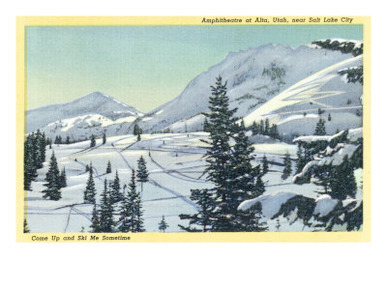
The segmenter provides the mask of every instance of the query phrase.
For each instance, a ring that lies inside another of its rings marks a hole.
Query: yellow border
[[[308,18],[310,16],[286,16],[288,23],[273,23],[273,16],[234,16],[225,18],[241,18],[243,23],[218,23],[212,24],[202,23],[203,16],[187,17],[100,17],[96,16],[90,17],[31,17],[17,17],[17,77],[17,100],[16,125],[17,135],[16,145],[17,153],[16,160],[17,164],[16,205],[17,220],[16,238],[17,242],[33,242],[33,237],[47,238],[46,242],[77,242],[79,236],[86,237],[89,243],[92,237],[98,237],[98,242],[106,242],[102,237],[117,237],[117,240],[107,242],[127,242],[118,238],[123,237],[130,237],[129,242],[371,242],[371,172],[371,151],[370,136],[371,132],[370,121],[370,105],[371,87],[370,83],[371,71],[371,17],[348,16],[354,20],[350,24],[342,22],[334,23],[292,23],[293,19]],[[26,97],[25,35],[25,26],[93,26],[150,25],[332,25],[346,25],[363,24],[364,58],[363,117],[364,153],[363,186],[364,218],[363,231],[355,232],[273,232],[251,233],[133,233],[126,234],[122,233],[107,234],[79,233],[23,233],[24,209],[24,201],[25,193],[23,189],[23,161]],[[259,17],[268,19],[270,23],[251,23],[245,21],[250,18],[255,19]],[[205,16],[205,18],[220,18],[224,16]],[[64,241],[66,237],[70,238],[74,237],[74,240]],[[341,20],[343,16],[332,16]],[[331,16],[317,16],[321,18]]]

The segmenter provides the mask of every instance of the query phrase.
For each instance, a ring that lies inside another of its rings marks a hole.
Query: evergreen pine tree
[[[92,218],[92,223],[90,227],[92,228],[92,232],[95,233],[99,233],[100,231],[100,223],[97,208],[96,202],[95,201],[93,205]]]
[[[268,173],[269,169],[268,161],[266,157],[266,155],[264,155],[262,159],[262,175],[266,175],[264,174]]]
[[[142,155],[141,155],[138,161],[137,160],[137,165],[138,165],[136,177],[137,177],[137,181],[141,183],[141,193],[143,190],[143,183],[148,182],[149,173],[146,167],[146,163],[145,160]]]
[[[70,137],[68,135],[66,138],[66,144],[70,144]]]
[[[234,210],[233,214],[236,214],[238,205],[245,199],[251,198],[252,193],[255,189],[254,179],[256,174],[253,169],[251,163],[253,159],[252,155],[251,155],[254,149],[251,143],[245,133],[246,129],[243,120],[240,125],[241,126],[237,126],[237,132],[233,137],[235,144],[232,148],[232,157],[230,161],[231,167],[231,174],[230,178],[233,180],[231,189],[232,195],[228,203],[229,208]]]
[[[93,170],[89,170],[89,176],[84,193],[84,202],[87,203],[94,203],[96,202],[95,198],[96,194],[96,190],[93,175]],[[92,168],[92,166],[90,163],[90,168]]]
[[[265,127],[264,120],[261,119],[260,122],[259,129],[259,133],[260,135],[264,135],[265,133]]]
[[[86,164],[85,168],[85,172],[89,172],[90,170],[90,168],[88,164]]]
[[[208,119],[206,118],[204,119],[203,130],[205,132],[209,132],[210,128],[209,130],[209,126]]]
[[[120,184],[120,180],[118,175],[118,171],[116,169],[116,174],[112,184],[112,195],[114,202],[117,202],[122,200],[123,199],[123,195],[121,191]]]
[[[189,226],[187,227],[180,225],[178,226],[182,229],[189,232],[206,232],[212,230],[212,221],[216,218],[215,209],[216,205],[215,194],[211,191],[207,189],[196,189],[191,191],[190,199],[195,202],[198,206],[198,212],[192,215],[182,214],[179,215],[180,219],[184,220],[189,219]],[[203,227],[199,229],[191,226],[195,224]]]
[[[341,165],[333,168],[331,175],[330,181],[331,187],[331,196],[340,200],[344,200],[348,197],[355,198],[357,190],[356,180],[354,174],[354,168],[352,162],[349,160],[348,155],[344,155],[343,161]]]
[[[260,133],[260,129],[258,123],[257,125],[256,121],[254,121],[251,127],[252,133],[252,135],[256,135]]]
[[[143,133],[142,129],[141,129],[137,123],[134,125],[133,134],[135,135],[139,135]]]
[[[31,185],[32,181],[34,181],[37,176],[37,169],[35,165],[34,156],[34,149],[33,145],[32,138],[31,136],[27,136],[27,138],[25,142],[24,143],[24,190],[31,190]]]
[[[49,167],[48,171],[46,175],[46,179],[45,179],[47,183],[43,185],[47,188],[42,192],[44,193],[43,198],[47,198],[51,200],[58,200],[61,198],[60,185],[60,176],[57,161],[54,152],[53,152],[50,160]]]
[[[104,184],[104,188],[101,199],[100,214],[100,231],[104,233],[110,233],[114,231],[114,222],[113,215],[114,211],[112,201],[113,203],[113,201],[109,193],[107,186],[107,181],[105,178]]]
[[[159,224],[159,228],[160,232],[165,232],[165,230],[170,226],[166,223],[165,219],[164,215],[163,215],[161,220]]]
[[[30,231],[28,227],[28,224],[26,219],[24,219],[23,226],[23,232],[25,233],[29,233]]]
[[[325,121],[323,119],[319,119],[319,121],[316,126],[315,133],[314,135],[318,135],[323,136],[321,135],[326,135],[325,125]]]
[[[106,174],[110,174],[112,171],[110,159],[107,164],[106,173]]]
[[[266,118],[265,121],[264,131],[264,135],[269,135],[270,133],[270,123],[268,118]]]
[[[121,223],[118,229],[122,232],[134,232],[135,217],[135,202],[136,194],[135,173],[133,169],[132,172],[131,180],[128,187],[127,192],[128,193],[124,193],[124,197],[122,203],[121,202],[120,215],[120,219]]]
[[[102,142],[102,144],[105,144],[106,142],[106,133],[103,133]]]
[[[283,174],[286,179],[292,172],[292,166],[290,156],[291,155],[287,152],[285,155],[284,160],[284,165]]]
[[[59,182],[60,188],[63,188],[67,186],[67,181],[65,167],[64,167],[61,172],[60,175],[59,180],[61,181]]]
[[[332,120],[331,115],[329,112],[328,117],[328,121],[331,121]]]
[[[265,186],[263,181],[262,180],[263,172],[261,172],[260,165],[257,165],[254,170],[256,175],[255,187],[252,193],[253,197],[257,197],[261,195],[265,192]]]
[[[215,193],[215,198],[218,204],[216,208],[218,217],[213,221],[211,226],[213,231],[232,231],[232,221],[229,217],[230,211],[234,212],[234,209],[231,209],[230,204],[232,197],[233,182],[232,177],[232,166],[231,162],[232,150],[230,143],[230,138],[234,135],[237,119],[234,115],[237,109],[229,109],[229,99],[227,95],[227,82],[223,83],[220,75],[216,80],[215,86],[211,87],[212,94],[209,100],[209,106],[210,112],[203,114],[208,118],[210,125],[210,132],[209,141],[201,140],[211,146],[205,155],[207,164],[206,171],[208,174],[207,179],[213,183],[215,187],[211,190]]]
[[[96,140],[94,134],[92,134],[90,138],[90,148],[97,146],[96,145]]]

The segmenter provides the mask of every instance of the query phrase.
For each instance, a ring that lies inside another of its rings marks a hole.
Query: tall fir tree
[[[119,230],[122,232],[133,232],[134,230],[135,218],[135,203],[136,191],[135,176],[135,172],[133,169],[132,172],[131,180],[127,189],[127,190],[126,194],[124,191],[124,197],[121,204],[120,213],[120,223]]]
[[[103,133],[102,142],[102,144],[105,144],[106,142],[106,133]]]
[[[114,218],[113,214],[114,214],[113,202],[112,198],[110,194],[110,190],[108,190],[107,181],[105,178],[104,183],[104,188],[101,199],[100,214],[100,224],[100,231],[104,233],[109,233],[114,232]]]
[[[49,168],[45,179],[46,183],[43,185],[47,188],[42,192],[44,193],[43,198],[48,198],[48,199],[57,201],[57,200],[61,199],[60,182],[60,174],[57,162],[54,151],[52,154],[49,164]]]
[[[209,189],[191,190],[191,199],[197,204],[199,209],[197,214],[191,215],[180,215],[180,219],[189,219],[189,227],[179,226],[186,231],[209,231],[226,232],[243,230],[251,226],[240,222],[242,218],[237,209],[240,203],[245,199],[253,196],[255,189],[255,181],[254,170],[251,165],[252,158],[251,154],[253,149],[245,133],[246,129],[242,121],[238,126],[239,119],[234,116],[237,109],[229,109],[229,99],[227,95],[227,82],[223,83],[220,75],[216,80],[215,86],[211,87],[212,94],[209,99],[209,106],[210,112],[203,113],[208,120],[209,124],[209,140],[201,140],[209,146],[205,156],[207,164],[205,171],[207,174],[207,179],[215,186]],[[198,225],[203,228],[198,228],[193,225]]]
[[[137,181],[141,183],[141,193],[143,190],[143,183],[148,182],[149,178],[149,173],[146,166],[146,162],[142,155],[141,155],[138,161],[137,162],[137,171],[136,178],[137,176]]]
[[[99,233],[101,229],[100,228],[100,222],[97,207],[97,205],[95,201],[93,205],[92,218],[92,223],[90,227],[91,227],[93,233]]]
[[[24,190],[31,190],[31,183],[36,179],[37,175],[37,169],[35,165],[34,156],[34,148],[31,135],[28,135],[24,144]]]
[[[252,153],[254,150],[251,143],[245,133],[246,129],[242,119],[240,126],[237,126],[237,130],[233,137],[235,144],[232,148],[231,153],[232,153],[232,157],[230,161],[231,165],[231,169],[232,188],[231,186],[232,195],[228,203],[229,208],[234,210],[233,214],[237,214],[237,207],[242,201],[246,199],[251,198],[252,194],[255,189],[255,185],[254,181],[256,173],[252,166],[251,161],[253,160]]]
[[[118,172],[116,169],[116,174],[112,184],[112,195],[114,202],[117,202],[122,200],[123,199],[123,195],[121,191],[119,175],[118,177]]]
[[[60,180],[59,184],[61,189],[62,188],[67,187],[67,180],[65,167],[63,167],[63,169],[61,171],[59,179]]]
[[[96,198],[95,200],[96,194],[97,192],[96,191],[95,184],[93,176],[93,170],[91,169],[89,171],[89,177],[87,181],[86,188],[84,192],[84,202],[86,203],[90,203],[92,204],[96,202]],[[90,162],[90,169],[91,167],[92,169],[92,164]]]

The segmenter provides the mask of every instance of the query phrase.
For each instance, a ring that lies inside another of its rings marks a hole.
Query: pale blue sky
[[[27,108],[31,109],[47,104],[70,101],[94,91],[100,91],[116,98],[145,112],[155,108],[179,95],[193,78],[213,65],[221,61],[229,52],[242,50],[268,43],[276,43],[287,44],[294,47],[322,38],[341,38],[361,40],[363,36],[362,25],[286,26],[264,26],[253,25],[249,26],[109,26],[65,27],[27,27]]]

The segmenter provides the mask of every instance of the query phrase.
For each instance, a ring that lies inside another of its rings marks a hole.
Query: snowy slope
[[[64,141],[68,136],[71,142],[85,140],[90,138],[91,134],[93,134],[98,137],[102,137],[104,132],[107,136],[114,136],[124,132],[129,132],[129,129],[133,123],[138,117],[136,116],[131,116],[120,118],[116,120],[112,120],[99,114],[88,114],[67,119],[58,120],[40,129],[41,132],[44,132],[47,137],[53,139],[57,136],[61,136]]]
[[[352,58],[352,55],[323,49],[316,49],[306,46],[301,46],[294,49],[285,45],[275,45],[269,44],[243,51],[230,53],[225,59],[191,81],[183,92],[176,98],[145,115],[140,126],[147,131],[154,131],[164,129],[171,125],[170,129],[176,129],[183,132],[182,128],[191,127],[190,130],[201,129],[202,117],[198,116],[202,111],[206,111],[208,107],[208,98],[211,94],[210,86],[214,84],[216,77],[221,75],[224,81],[228,81],[228,93],[232,107],[238,107],[238,116],[245,116],[264,103],[291,86],[309,76],[325,68],[344,60]],[[183,119],[184,124],[180,123]]]
[[[325,126],[328,134],[333,134],[337,129],[342,130],[359,127],[362,125],[362,117],[360,113],[362,108],[362,85],[358,83],[348,83],[346,78],[337,73],[343,69],[350,67],[358,67],[362,65],[362,56],[358,56],[343,61],[322,70],[304,79],[288,88],[244,118],[245,124],[250,125],[255,121],[267,118],[273,123],[277,123],[280,134],[313,134],[316,124],[320,117],[326,120]],[[317,114],[319,109],[324,111],[322,115]],[[328,121],[328,114],[331,114],[331,121]]]
[[[98,92],[94,92],[92,93],[67,103],[50,105],[27,111],[27,132],[31,132],[44,127],[51,123],[62,120],[90,114],[97,114],[109,119],[114,120],[125,117],[138,117],[143,115],[142,113],[132,107],[121,102],[111,97]]]

